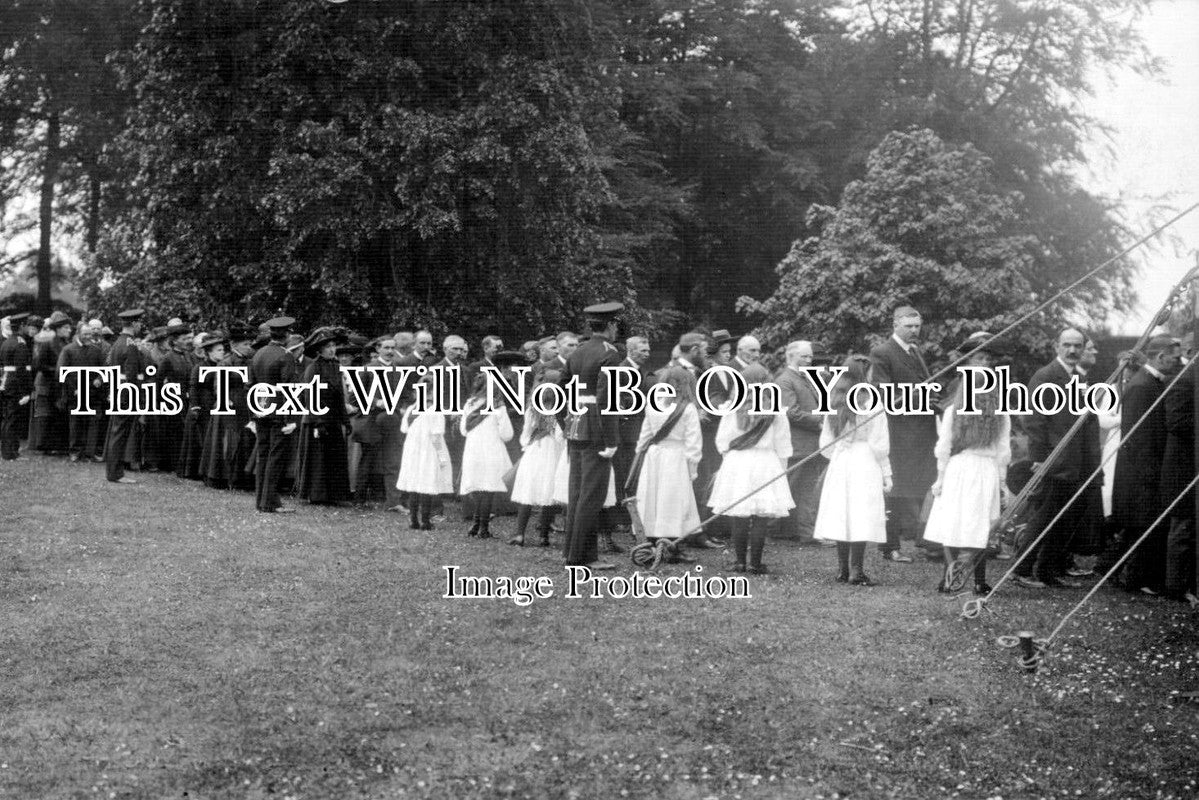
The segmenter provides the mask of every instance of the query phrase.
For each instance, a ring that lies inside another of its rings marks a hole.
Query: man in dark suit
[[[1035,536],[1042,533],[1100,462],[1098,425],[1092,416],[1091,423],[1082,427],[1053,462],[1047,462],[1048,456],[1063,439],[1078,418],[1064,406],[1058,413],[1051,415],[1033,413],[1026,418],[1025,426],[1028,437],[1029,456],[1034,470],[1047,470],[1039,489],[1038,503],[1028,526]],[[1085,496],[1081,496],[1047,533],[1034,552],[1028,554],[1017,568],[1016,583],[1029,588],[1055,586],[1078,587],[1077,583],[1062,576],[1064,550],[1084,510]],[[1035,373],[1028,386],[1031,395],[1041,385],[1051,383],[1064,387],[1079,377],[1078,367],[1085,345],[1085,336],[1077,330],[1067,329],[1060,334],[1055,344],[1056,358]]]
[[[482,359],[471,363],[465,368],[464,386],[469,394],[474,384],[475,377],[481,373],[482,367],[487,366],[496,366],[493,360],[494,356],[503,350],[503,341],[499,336],[489,335],[483,338],[481,343],[482,349]]]
[[[812,342],[801,340],[789,343],[785,351],[786,365],[776,374],[774,381],[780,388],[782,404],[785,408],[791,432],[792,452],[788,467],[793,466],[819,449],[819,439],[824,417],[815,413],[819,399],[812,382],[801,370],[811,366],[814,354]],[[824,455],[816,455],[800,467],[788,472],[788,482],[795,506],[789,518],[777,535],[781,538],[795,539],[802,545],[816,544],[813,534],[822,477],[828,462]]]
[[[1163,458],[1161,481],[1161,501],[1163,508],[1173,502],[1195,477],[1194,458],[1194,404],[1196,363],[1193,356],[1184,368],[1184,374],[1168,392],[1165,401],[1167,437]],[[1171,598],[1196,602],[1196,576],[1199,572],[1199,549],[1196,545],[1195,506],[1193,488],[1174,507],[1170,516],[1166,550],[1165,593]]]
[[[602,367],[619,365],[622,359],[612,342],[618,330],[617,315],[624,309],[621,303],[601,303],[584,309],[591,335],[567,360],[563,378],[568,382],[574,377],[578,378],[582,414],[566,414],[565,426],[570,470],[564,552],[565,564],[570,565],[585,565],[594,570],[615,569],[614,563],[599,561],[597,532],[611,474],[611,460],[619,446],[619,432],[615,415],[601,414],[599,410],[606,407],[611,393],[610,379]]]
[[[1115,522],[1124,531],[1124,542],[1136,541],[1161,514],[1169,500],[1162,501],[1160,490],[1167,436],[1165,404],[1157,402],[1178,368],[1180,357],[1178,342],[1169,336],[1157,336],[1150,340],[1145,349],[1147,360],[1126,384],[1121,401],[1121,446],[1115,469],[1112,506]],[[1155,595],[1164,590],[1166,549],[1168,522],[1160,525],[1139,545],[1126,569],[1126,584],[1128,588]]]
[[[623,502],[626,496],[625,484],[629,476],[634,458],[637,443],[645,414],[644,409],[637,414],[617,415],[620,446],[612,460],[616,487],[617,505],[615,512],[622,528],[627,530],[629,523],[627,511]],[[639,380],[635,388],[644,396],[652,379],[647,365],[651,350],[650,344],[647,338],[640,336],[634,336],[626,339],[626,357],[619,365],[637,370]],[[609,539],[606,543],[609,552],[622,552],[611,544]]]
[[[892,471],[894,484],[885,502],[887,508],[886,543],[878,545],[883,557],[897,563],[909,563],[912,559],[900,552],[901,539],[910,538],[922,545],[922,527],[920,513],[925,497],[936,476],[936,461],[934,453],[937,437],[936,417],[931,415],[887,414]],[[901,306],[893,312],[893,334],[884,342],[871,350],[874,383],[923,383],[931,377],[918,345],[922,322],[919,312],[911,306]],[[927,553],[930,558],[939,557],[940,547]]]
[[[257,454],[256,459],[256,506],[258,511],[266,513],[292,513],[296,508],[282,505],[279,498],[279,485],[290,458],[293,441],[289,436],[297,429],[297,422],[290,417],[272,413],[256,417]],[[251,389],[258,384],[277,385],[281,383],[294,383],[297,379],[297,359],[285,348],[290,328],[296,321],[288,316],[270,319],[266,324],[270,332],[270,341],[253,355],[249,369],[249,382]]]
[[[69,415],[69,443],[70,461],[75,462],[82,458],[88,461],[97,459],[101,445],[99,437],[101,410],[103,406],[105,390],[103,382],[97,377],[81,376],[64,380],[62,397],[63,407]],[[59,357],[58,365],[60,375],[63,367],[102,367],[104,358],[102,350],[95,342],[97,331],[84,322],[80,326],[75,339],[64,348]],[[93,410],[91,414],[71,414],[77,403],[76,385],[80,388],[79,395],[86,399]]]
[[[0,346],[0,454],[6,460],[16,459],[19,454],[20,441],[27,427],[29,411],[33,396],[32,351],[31,344],[41,326],[41,320],[26,313],[12,315],[9,319],[12,329],[11,334]]]
[[[107,366],[117,366],[124,382],[140,386],[146,379],[146,358],[134,341],[141,329],[142,309],[129,309],[118,314],[122,328],[107,356]],[[108,412],[109,421],[107,441],[105,446],[106,476],[109,482],[135,484],[136,480],[124,475],[124,466],[127,446],[138,418],[137,414],[119,413],[120,409],[110,408]]]

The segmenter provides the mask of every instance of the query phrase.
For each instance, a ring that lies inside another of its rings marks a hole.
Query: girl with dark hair
[[[863,356],[850,356],[843,364],[846,369],[830,392],[831,415],[825,417],[819,443],[829,461],[825,474],[814,532],[815,538],[836,541],[839,561],[838,582],[869,587],[875,583],[864,573],[864,552],[869,542],[886,542],[884,495],[891,489],[891,469],[889,457],[889,438],[885,414],[879,413],[856,415],[849,407],[850,394],[858,384],[869,383],[870,360]]]
[[[787,517],[794,504],[785,475],[787,462],[792,453],[790,426],[784,413],[750,414],[749,392],[735,413],[727,414],[722,418],[716,433],[716,446],[724,458],[715,477],[708,503],[716,513],[729,517],[732,525],[732,541],[735,559],[734,570],[764,575],[768,570],[761,562],[769,519]],[[749,386],[770,383],[770,373],[759,364],[753,364],[741,373]],[[764,487],[750,496],[745,496],[760,487]]]
[[[964,381],[941,418],[935,451],[938,467],[937,477],[930,490],[935,497],[923,537],[928,541],[939,543],[946,549],[946,579],[961,551],[976,551],[986,549],[991,528],[1000,516],[1003,479],[1011,457],[1009,416],[997,414],[1000,398],[998,389],[974,395],[979,414],[961,414],[965,387]],[[985,594],[991,590],[986,581],[986,558],[977,558],[974,574],[974,593]],[[948,584],[944,579],[939,587],[943,590]]]
[[[474,517],[473,522],[467,533],[470,537],[491,538],[489,527],[495,495],[508,491],[502,477],[513,466],[504,443],[513,438],[513,431],[506,409],[502,405],[489,412],[485,410],[487,399],[487,377],[480,373],[474,377],[471,396],[465,405],[459,425],[460,432],[464,438],[459,494],[463,496],[473,493]]]
[[[519,505],[514,535],[507,540],[510,545],[523,546],[527,527],[535,507],[540,509],[538,526],[539,544],[544,547],[551,545],[549,537],[554,511],[553,489],[557,466],[566,449],[564,434],[555,415],[540,413],[530,401],[527,405],[519,443],[523,452],[518,465],[511,495],[512,502]],[[537,385],[559,383],[561,376],[560,370],[546,369]]]

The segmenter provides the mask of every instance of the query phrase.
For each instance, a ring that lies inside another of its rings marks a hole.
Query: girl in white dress
[[[424,410],[415,404],[406,410],[402,418],[401,431],[406,434],[396,488],[409,494],[410,528],[415,529],[432,530],[431,514],[434,496],[453,492],[450,456],[445,440],[446,421],[444,414],[433,410]],[[431,372],[422,380],[427,385],[426,406],[431,407],[437,394],[435,375]]]
[[[930,490],[935,497],[923,537],[928,541],[939,543],[946,549],[946,570],[950,568],[963,550],[970,551],[986,550],[990,529],[1001,515],[1002,486],[1011,457],[1010,438],[1010,417],[996,413],[999,405],[999,389],[975,396],[979,414],[964,415],[957,413],[964,402],[964,381],[939,422],[939,435],[935,450],[938,466],[938,475]],[[975,594],[985,594],[991,590],[986,583],[986,558],[979,558],[974,571]]]
[[[849,409],[847,401],[852,386],[869,381],[869,359],[863,356],[852,356],[843,364],[847,368],[830,392],[830,408],[834,413],[825,417],[819,443],[829,461],[825,474],[814,532],[815,538],[837,542],[839,564],[838,582],[869,586],[875,584],[864,572],[864,554],[868,542],[886,542],[884,494],[891,490],[891,469],[889,457],[889,437],[885,414],[875,413],[858,416]]]
[[[724,459],[715,477],[708,505],[717,513],[731,518],[733,547],[735,559],[734,570],[762,574],[768,571],[761,561],[769,519],[787,517],[794,504],[785,475],[787,462],[792,453],[790,427],[784,412],[750,416],[748,395],[738,409],[722,418],[716,433],[716,446]],[[742,373],[748,386],[770,382],[770,373],[763,367],[754,363]],[[744,496],[764,486],[750,497]],[[747,547],[749,552],[748,567],[746,563]]]
[[[564,434],[555,416],[541,413],[528,403],[519,442],[523,452],[518,465],[511,495],[512,502],[519,505],[514,535],[507,540],[510,545],[523,546],[527,527],[534,508],[540,509],[538,527],[540,547],[548,547],[555,502],[553,497],[554,483],[558,464],[566,449]],[[561,379],[559,370],[545,370],[539,383],[556,383]]]
[[[647,539],[652,542],[659,538],[677,539],[698,531],[700,520],[693,485],[702,455],[702,440],[699,417],[694,401],[694,379],[683,367],[670,367],[661,382],[674,387],[676,408],[668,412],[647,407],[636,448],[636,454],[644,453],[636,486],[637,507],[644,526]],[[671,425],[669,432],[659,438],[659,433],[667,423]]]
[[[459,494],[465,496],[473,493],[474,520],[467,532],[469,537],[490,538],[489,524],[495,496],[508,490],[502,477],[513,466],[504,443],[513,438],[513,429],[506,409],[501,403],[491,412],[485,411],[487,379],[482,373],[473,380],[471,398],[466,402],[459,424],[460,431],[464,438]]]

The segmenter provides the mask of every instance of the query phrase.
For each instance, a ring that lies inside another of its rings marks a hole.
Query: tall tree
[[[1031,291],[1036,269],[1034,238],[1024,234],[1017,213],[1019,195],[999,189],[992,174],[993,163],[972,146],[949,147],[928,129],[889,134],[868,158],[866,176],[849,184],[838,207],[813,206],[809,222],[819,233],[796,244],[778,267],[779,288],[765,301],[742,298],[741,307],[764,318],[757,332],[766,341],[779,343],[798,338],[822,339],[838,352],[861,351],[889,332],[892,309],[911,304],[923,312],[927,323],[926,337],[945,352],[974,331],[999,329],[1035,305]],[[1019,331],[1024,342],[1031,346],[1044,342],[1045,316]]]
[[[124,101],[109,56],[128,46],[136,32],[136,17],[131,0],[55,0],[51,2],[23,2],[16,0],[0,8],[0,60],[4,77],[0,81],[0,108],[5,109],[0,122],[0,145],[15,166],[2,176],[1,192],[8,200],[33,191],[38,195],[36,268],[38,309],[45,314],[50,310],[54,276],[53,251],[56,222],[68,229],[79,219],[87,229],[87,240],[92,247],[96,241],[103,176],[100,165],[103,148],[119,127]],[[88,210],[82,213],[77,202],[82,192],[86,196]]]
[[[603,170],[603,144],[593,138],[611,104],[598,69],[592,26],[583,4],[465,2],[330,3],[306,0],[267,5],[241,0],[152,0],[152,19],[127,70],[140,99],[124,142],[143,201],[132,222],[147,225],[148,237],[112,238],[101,250],[119,296],[143,292],[193,303],[182,311],[212,318],[261,315],[285,307],[308,322],[344,319],[368,329],[399,322],[453,327],[468,333],[564,325],[587,299],[623,296],[631,283],[626,262],[600,263],[594,225],[610,196]]]

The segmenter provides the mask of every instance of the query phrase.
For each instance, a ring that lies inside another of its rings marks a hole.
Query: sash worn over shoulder
[[[646,453],[650,448],[664,440],[671,432],[683,414],[685,404],[678,403],[675,409],[662,425],[647,442],[645,447],[637,451],[624,486],[624,493],[628,495],[635,492]]]
[[[748,430],[737,437],[730,442],[730,449],[735,450],[742,450],[751,448],[761,440],[773,424],[775,418],[768,416],[755,421]]]

